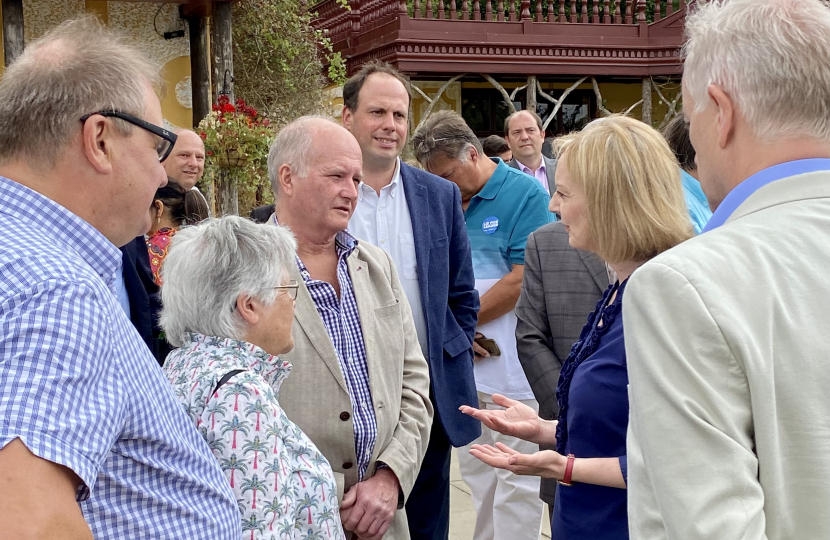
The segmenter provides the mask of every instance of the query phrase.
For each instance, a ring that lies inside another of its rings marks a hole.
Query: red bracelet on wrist
[[[559,480],[559,484],[566,486],[572,486],[572,475],[575,458],[574,454],[568,454],[567,458],[567,462],[563,478]]]

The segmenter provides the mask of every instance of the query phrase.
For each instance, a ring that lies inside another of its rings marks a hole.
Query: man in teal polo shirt
[[[458,114],[451,111],[441,111],[431,116],[412,138],[416,159],[429,171],[455,183],[460,189],[470,243],[477,290],[480,296],[481,307],[478,316],[477,332],[496,342],[500,355],[491,354],[475,343],[476,357],[475,373],[480,409],[502,408],[492,402],[492,394],[500,394],[539,409],[518,359],[515,337],[517,320],[514,311],[521,289],[527,235],[554,218],[548,210],[549,197],[538,181],[497,159],[486,158],[478,139]],[[512,540],[538,540],[543,506],[539,493],[539,478],[516,475],[490,467],[469,455],[466,446],[458,454],[462,476],[470,487],[477,514],[474,540],[488,540],[508,538]],[[523,453],[538,452],[538,445],[498,433],[482,425],[482,436],[472,444],[494,444],[500,442]]]

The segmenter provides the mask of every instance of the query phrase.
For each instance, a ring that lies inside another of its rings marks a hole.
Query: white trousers
[[[500,442],[522,453],[529,454],[539,451],[538,445],[493,431],[482,424],[482,435],[469,445],[458,449],[457,456],[462,477],[471,490],[472,498],[477,517],[473,540],[539,540],[540,536],[544,502],[539,497],[540,477],[516,475],[506,470],[491,467],[469,454],[469,449],[472,444],[488,444],[494,447],[496,442]],[[504,409],[493,403],[490,395],[479,392],[479,409]],[[522,402],[538,411],[538,403],[534,400],[523,400]]]

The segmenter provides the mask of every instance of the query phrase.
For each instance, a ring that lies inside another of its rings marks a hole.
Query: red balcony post
[[[536,4],[536,22],[540,23],[544,21],[543,17],[542,0],[535,0]]]
[[[429,19],[433,19],[434,17],[432,0],[426,0],[426,18]]]
[[[530,20],[531,16],[529,6],[530,8],[530,0],[521,0],[521,20]]]
[[[674,8],[673,9],[674,0],[667,0],[666,11],[666,17],[667,17],[673,14]]]
[[[580,22],[584,23],[588,23],[588,0],[582,0],[582,4]]]
[[[626,0],[625,19],[625,24],[633,24],[633,22],[632,3],[636,0]]]
[[[441,19],[445,19],[445,9],[444,0],[439,0],[438,13],[438,18]],[[453,1],[454,3],[454,0],[450,0]]]
[[[362,6],[362,2],[358,0],[351,6],[352,8],[349,13],[350,21],[351,22],[349,31],[347,34],[347,38],[355,37],[359,34],[360,28],[360,23]]]
[[[647,0],[637,0],[638,20],[637,18],[638,23],[643,24],[647,22],[646,12],[647,4]]]
[[[568,22],[566,20],[565,6],[565,2],[564,0],[560,0],[559,3],[559,22],[562,23]]]
[[[469,20],[469,0],[463,0],[462,5],[462,20]]]
[[[571,0],[570,5],[570,22],[573,23],[577,23],[577,13],[576,0]]]
[[[498,13],[497,20],[500,21],[504,21],[504,5],[503,0],[499,0],[498,3]]]
[[[611,16],[609,6],[609,0],[604,0],[603,22],[603,23],[608,24],[612,23],[611,22]]]
[[[456,0],[449,0],[450,2],[450,19],[453,20],[457,20],[458,16],[457,9]]]
[[[474,20],[481,20],[481,11],[480,0],[475,0],[474,5]]]
[[[513,0],[508,0],[509,4],[509,21],[511,22],[515,22],[516,20],[516,16],[515,1]]]
[[[660,0],[655,0],[654,5],[654,22],[655,22],[659,21],[662,17],[661,16],[661,4]],[[669,3],[671,3],[671,0],[669,0]]]
[[[485,18],[488,22],[493,20],[492,9],[492,0],[487,0],[485,7]]]

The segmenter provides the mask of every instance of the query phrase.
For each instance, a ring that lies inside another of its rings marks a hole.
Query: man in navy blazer
[[[447,539],[449,531],[449,476],[451,448],[464,446],[480,436],[481,426],[458,411],[460,405],[478,403],[474,376],[472,347],[479,305],[459,189],[452,183],[402,162],[399,156],[406,141],[411,93],[408,80],[387,63],[369,62],[344,85],[343,125],[358,139],[363,154],[363,179],[358,188],[358,204],[348,227],[352,234],[387,251],[395,263],[404,292],[411,306],[419,342],[430,367],[431,394],[435,415],[428,448],[418,478],[405,506],[412,539]]]

